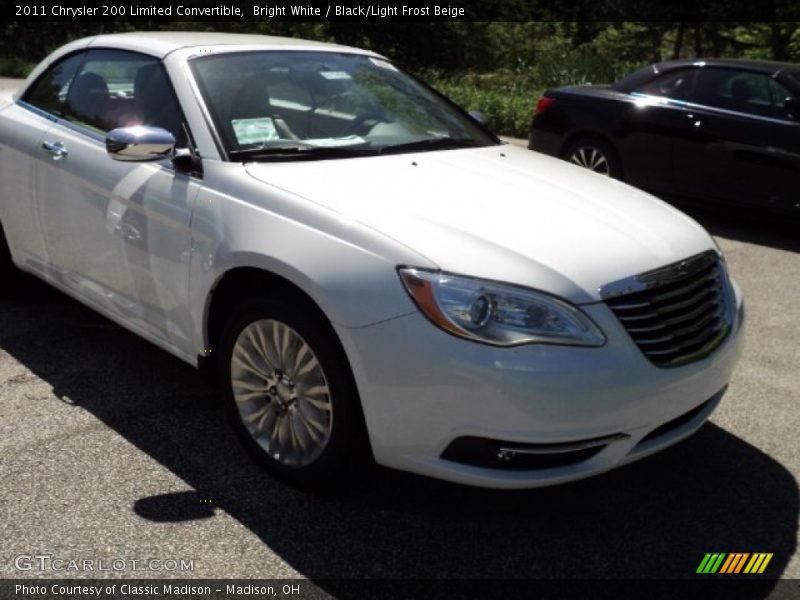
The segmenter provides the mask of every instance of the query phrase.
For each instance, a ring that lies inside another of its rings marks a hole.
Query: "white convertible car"
[[[7,283],[14,265],[39,277],[188,363],[213,368],[235,428],[246,447],[270,472],[300,485],[338,482],[371,462],[466,484],[504,488],[543,486],[597,474],[664,448],[698,430],[721,400],[742,347],[743,301],[712,238],[690,218],[640,191],[558,160],[503,144],[474,118],[376,53],[340,46],[280,38],[202,33],[134,33],[91,37],[66,44],[38,66],[18,92],[0,101],[0,265]]]

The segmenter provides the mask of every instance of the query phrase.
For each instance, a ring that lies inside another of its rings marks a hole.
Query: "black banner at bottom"
[[[773,580],[740,577],[713,578],[678,580],[427,580],[261,579],[255,580],[147,579],[130,580],[108,579],[48,579],[0,580],[0,598],[26,600],[153,599],[236,600],[263,598],[310,600],[334,598],[340,599],[403,600],[433,599],[484,600],[493,598],[558,599],[580,598],[589,600],[606,599],[644,598],[648,600],[664,599],[745,599],[800,600],[800,580]]]

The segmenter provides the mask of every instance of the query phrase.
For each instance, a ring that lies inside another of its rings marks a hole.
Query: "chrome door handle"
[[[53,155],[53,160],[58,160],[67,156],[68,156],[68,151],[62,142],[53,142],[43,141],[42,146],[43,148]]]

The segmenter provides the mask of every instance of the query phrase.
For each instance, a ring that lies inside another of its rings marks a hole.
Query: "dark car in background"
[[[665,197],[679,197],[743,205],[800,216],[800,64],[741,60],[710,59],[661,62],[641,69],[610,86],[576,86],[548,90],[538,102],[529,141],[531,149],[562,158]]]

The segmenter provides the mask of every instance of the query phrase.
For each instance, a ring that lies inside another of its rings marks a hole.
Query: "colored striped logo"
[[[741,573],[748,574],[763,574],[774,553],[706,553],[695,573],[710,574],[737,574]]]

